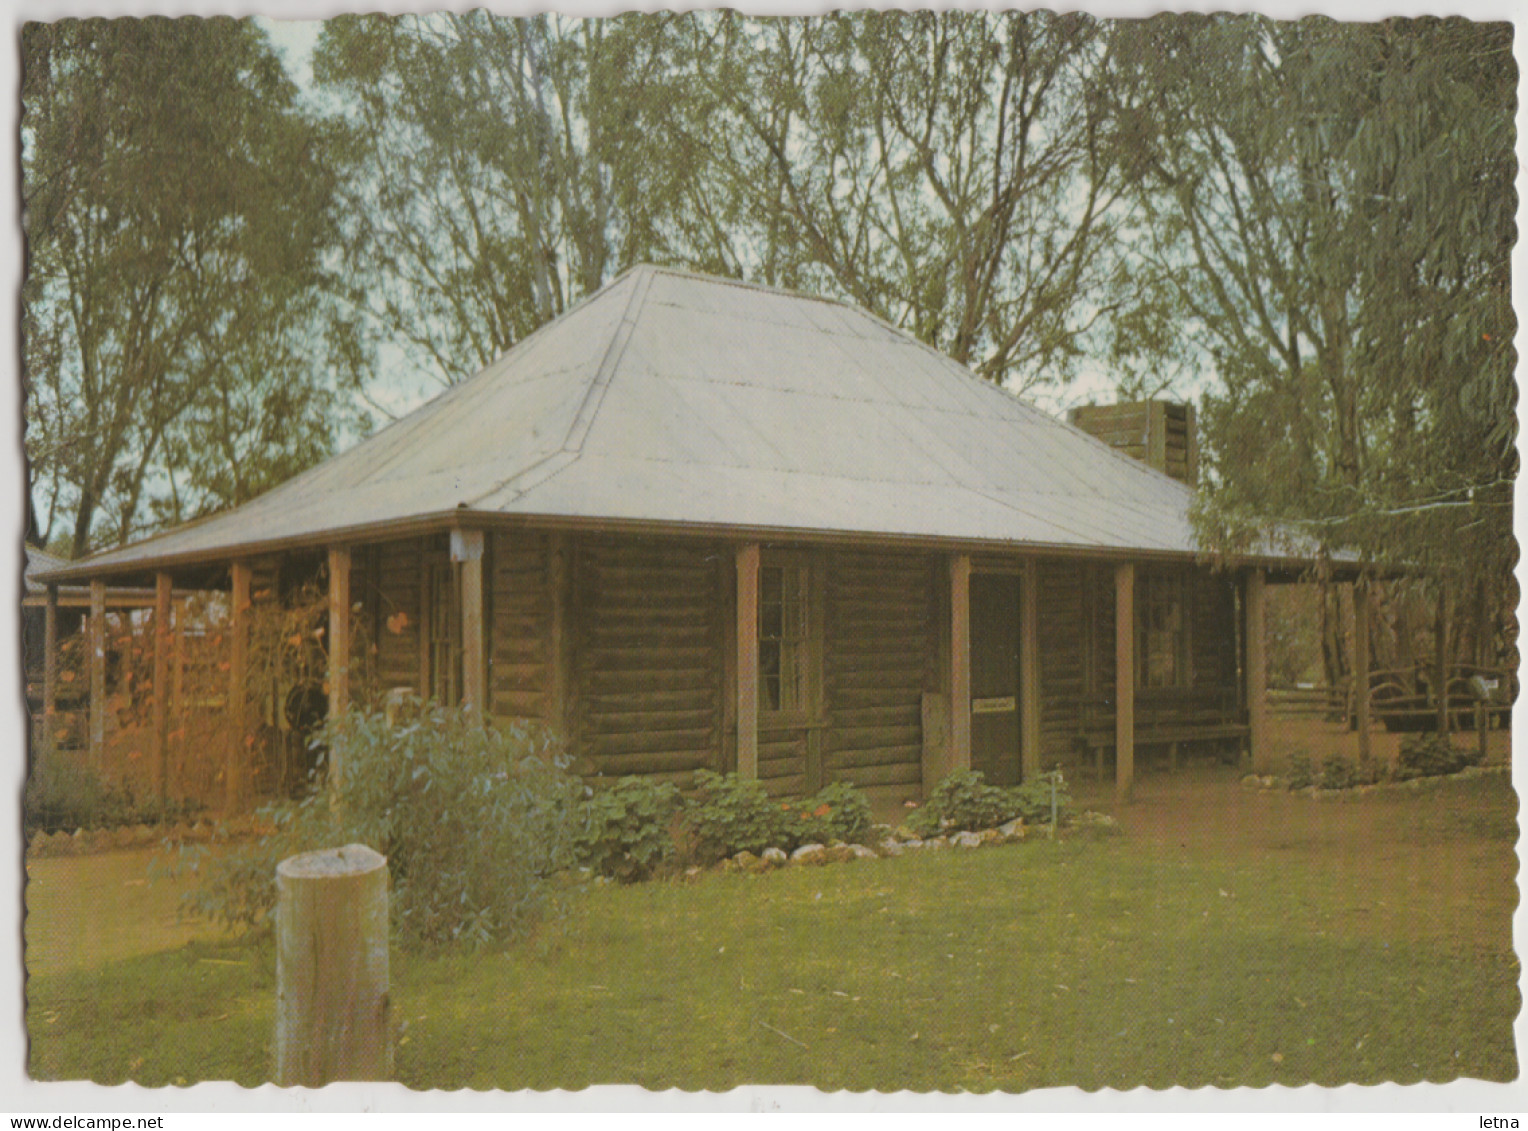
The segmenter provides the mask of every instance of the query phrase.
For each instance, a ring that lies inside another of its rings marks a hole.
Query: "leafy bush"
[[[698,770],[695,775],[696,795],[687,803],[684,814],[693,853],[701,862],[711,862],[745,851],[757,853],[770,846],[785,847],[786,811],[772,801],[760,781],[743,779],[734,774],[723,775],[707,770]]]
[[[583,785],[563,771],[542,732],[529,726],[484,727],[469,710],[426,706],[403,725],[389,725],[385,714],[355,710],[327,724],[316,741],[340,752],[340,781],[332,799],[328,791],[262,811],[274,831],[255,843],[230,852],[212,864],[200,889],[192,894],[192,909],[232,925],[255,925],[265,918],[274,903],[274,869],[279,860],[299,852],[359,841],[387,856],[392,880],[391,904],[398,936],[407,944],[428,947],[457,941],[480,945],[515,935],[544,910],[551,894],[550,875],[573,864]]]
[[[1297,790],[1306,788],[1316,784],[1316,774],[1310,757],[1307,753],[1301,752],[1290,756],[1287,763],[1286,782],[1287,788],[1291,790]]]
[[[1455,747],[1446,734],[1419,734],[1407,736],[1401,743],[1399,760],[1400,776],[1406,778],[1446,775],[1458,772],[1478,761],[1475,751]]]
[[[80,757],[58,750],[50,744],[40,742],[33,748],[33,758],[23,794],[23,820],[25,833],[111,828],[135,824],[154,824],[191,817],[199,808],[189,804],[161,801],[157,798],[138,799],[129,791],[108,783]]]
[[[583,807],[583,826],[577,837],[578,858],[599,872],[627,881],[646,879],[668,862],[676,850],[672,826],[682,807],[682,798],[676,786],[639,777],[625,777],[608,786],[595,788]]]
[[[828,785],[813,797],[783,806],[786,816],[784,832],[787,843],[780,845],[788,850],[805,843],[828,843],[835,841],[858,844],[869,833],[874,823],[872,807],[867,797],[848,782],[836,782]]]
[[[1019,817],[1030,823],[1048,822],[1051,814],[1052,784],[1049,775],[1036,777],[1010,789],[988,785],[980,771],[961,770],[949,775],[936,786],[923,806],[910,817],[908,826],[920,836],[934,835],[944,830],[976,830],[993,827]],[[1058,819],[1064,817],[1072,802],[1063,782],[1057,781],[1055,797]]]

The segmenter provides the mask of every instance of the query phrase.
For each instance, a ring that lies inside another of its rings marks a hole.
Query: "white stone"
[[[977,833],[967,831],[958,833],[954,836],[952,842],[955,846],[965,849],[972,849],[981,847],[983,843],[982,837]]]
[[[824,845],[816,843],[799,846],[789,857],[792,864],[814,864],[821,863],[826,859],[827,850]]]
[[[765,849],[761,855],[761,859],[768,862],[769,864],[777,866],[786,864],[788,860],[786,853],[780,848],[771,846]]]

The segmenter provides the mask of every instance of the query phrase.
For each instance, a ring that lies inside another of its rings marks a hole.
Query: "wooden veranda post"
[[[1115,570],[1115,701],[1116,795],[1120,801],[1128,801],[1133,787],[1134,765],[1134,693],[1135,688],[1134,657],[1134,590],[1135,568],[1133,563],[1119,563]]]
[[[90,766],[99,772],[102,768],[104,756],[106,685],[105,580],[97,578],[90,581],[89,588],[90,603],[88,644],[89,648],[89,680],[90,686],[88,753]]]
[[[737,549],[737,774],[740,779],[752,780],[758,777],[758,598],[760,546],[756,543],[745,543]]]
[[[170,687],[171,705],[170,715],[175,724],[170,734],[178,740],[174,743],[175,754],[171,761],[172,770],[171,777],[175,779],[175,795],[182,795],[184,788],[183,778],[185,758],[183,737],[185,706],[184,678],[185,670],[184,624],[186,619],[186,603],[184,599],[175,610],[173,621],[172,650]]]
[[[970,554],[959,553],[951,556],[949,564],[950,596],[949,732],[950,736],[950,753],[947,772],[970,769],[971,763],[970,582],[972,565]]]
[[[1370,697],[1370,600],[1369,587],[1365,579],[1361,578],[1353,583],[1352,592],[1354,616],[1354,650],[1353,654],[1354,714],[1358,740],[1359,764],[1368,764],[1372,756]]]
[[[461,565],[460,599],[461,603],[462,678],[462,699],[469,710],[481,718],[487,707],[486,658],[484,616],[484,535],[482,530],[452,530],[450,540],[452,561]]]
[[[50,746],[54,739],[57,711],[58,659],[58,590],[56,584],[47,584],[46,588],[44,634],[44,675],[42,741]]]
[[[1267,771],[1270,758],[1267,705],[1266,626],[1265,575],[1260,568],[1248,571],[1245,592],[1246,639],[1246,692],[1251,758],[1254,770]]]
[[[350,611],[351,549],[347,546],[331,546],[328,551],[328,647],[326,680],[328,691],[328,716],[332,721],[342,718],[350,706]],[[338,798],[343,781],[344,753],[341,741],[331,741],[328,753],[327,783],[331,801]]]
[[[251,568],[248,562],[236,561],[231,566],[231,604],[229,690],[229,716],[232,733],[232,747],[225,768],[225,810],[230,813],[238,812],[243,805],[245,769],[253,746],[252,736],[247,733],[247,663],[251,592]]]
[[[1022,776],[1025,781],[1033,781],[1041,771],[1041,718],[1038,579],[1039,571],[1037,563],[1031,558],[1024,563],[1021,583],[1020,652],[1020,737]]]
[[[1450,607],[1449,590],[1445,579],[1440,576],[1435,635],[1436,655],[1435,659],[1434,682],[1436,701],[1436,723],[1439,735],[1447,735],[1450,730],[1450,718],[1448,706],[1448,680],[1450,632]]]
[[[170,627],[172,596],[172,577],[168,572],[156,572],[155,587],[151,722],[151,755],[156,793],[162,802],[168,798],[168,722]]]

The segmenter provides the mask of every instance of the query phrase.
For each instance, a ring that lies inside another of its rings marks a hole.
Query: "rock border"
[[[126,825],[109,828],[77,829],[72,832],[35,832],[26,843],[26,859],[89,855],[115,850],[239,839],[273,831],[272,827],[251,814],[226,821],[217,822],[201,820],[170,825]]]
[[[1404,790],[1418,792],[1445,783],[1505,774],[1509,776],[1512,768],[1510,763],[1495,763],[1484,766],[1470,766],[1454,774],[1421,776],[1402,780],[1383,781],[1340,789],[1324,789],[1313,785],[1292,790],[1287,787],[1287,779],[1276,775],[1247,774],[1240,782],[1243,788],[1255,789],[1260,793],[1280,793],[1309,797],[1316,800],[1348,800],[1378,791]]]
[[[778,847],[767,848],[760,854],[744,851],[722,861],[714,870],[725,873],[761,874],[785,867],[804,867],[898,857],[909,853],[932,852],[953,849],[969,850],[1022,842],[1033,837],[1051,837],[1051,825],[1026,826],[1020,817],[996,827],[978,830],[948,829],[933,837],[922,838],[905,826],[873,826],[869,844],[850,844],[840,841],[803,844],[788,855]],[[1118,820],[1105,814],[1087,811],[1072,819],[1064,828],[1118,831]],[[701,869],[692,868],[685,874],[693,879],[703,873]]]

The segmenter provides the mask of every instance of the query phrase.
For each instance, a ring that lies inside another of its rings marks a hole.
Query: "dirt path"
[[[1334,928],[1431,939],[1497,950],[1511,949],[1511,918],[1518,900],[1516,851],[1518,802],[1506,773],[1428,784],[1421,789],[1381,788],[1368,793],[1314,798],[1308,794],[1244,788],[1240,769],[1198,764],[1174,774],[1153,771],[1138,779],[1132,802],[1120,806],[1107,786],[1085,781],[1073,789],[1079,805],[1115,815],[1126,834],[1152,850],[1181,853],[1201,861],[1217,859],[1233,866],[1287,862],[1287,883],[1317,883],[1339,894],[1348,914]]]

